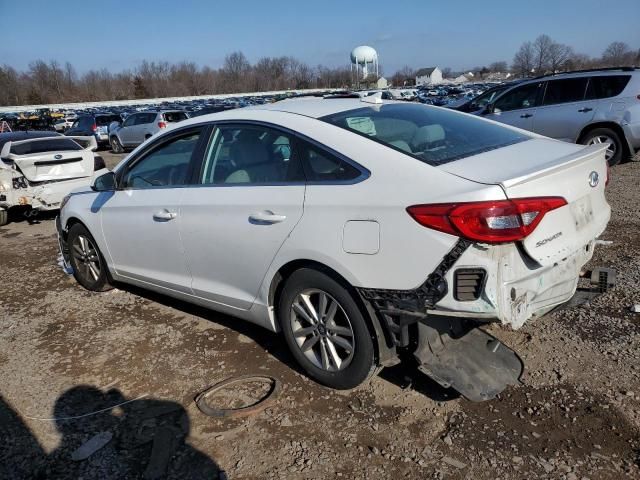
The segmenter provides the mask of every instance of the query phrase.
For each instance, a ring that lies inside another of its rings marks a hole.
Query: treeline
[[[136,69],[113,73],[106,69],[92,70],[79,75],[71,63],[60,64],[56,61],[47,62],[40,60],[32,62],[26,71],[19,71],[8,65],[0,66],[0,105],[25,105],[167,97],[312,88],[340,88],[350,86],[351,74],[349,67],[331,68],[323,66],[312,67],[292,57],[264,57],[252,65],[240,51],[227,55],[222,68],[215,69],[190,62],[172,63],[143,61]]]

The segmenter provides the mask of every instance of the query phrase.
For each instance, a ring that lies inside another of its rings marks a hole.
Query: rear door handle
[[[265,224],[273,224],[282,222],[286,220],[286,216],[282,215],[278,215],[269,210],[265,210],[260,212],[251,214],[249,217],[250,223]]]
[[[583,113],[589,112],[593,110],[592,108],[586,107],[584,108],[582,108],[578,110],[578,112]]]
[[[520,116],[520,118],[529,118],[533,116],[533,114],[525,113]]]
[[[177,213],[176,212],[172,212],[167,209],[163,209],[162,211],[154,213],[153,215],[153,219],[157,221],[169,221],[176,218],[177,217]]]

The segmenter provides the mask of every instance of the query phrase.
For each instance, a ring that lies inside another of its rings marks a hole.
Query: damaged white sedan
[[[191,119],[143,144],[113,171],[97,179],[92,189],[72,194],[61,211],[58,227],[62,252],[79,283],[91,290],[104,290],[114,281],[134,284],[251,321],[283,335],[295,359],[313,379],[335,388],[352,388],[363,381],[379,366],[389,366],[407,357],[417,360],[420,370],[472,400],[490,399],[519,378],[523,367],[515,352],[477,327],[493,320],[513,328],[570,300],[576,292],[578,279],[611,215],[604,193],[608,175],[604,146],[585,147],[561,142],[451,110],[366,97],[286,100],[265,106],[235,110]],[[599,270],[597,287],[608,288],[607,271]]]
[[[19,131],[0,133],[0,226],[8,223],[9,213],[18,212],[28,217],[34,217],[38,212],[58,209],[64,196],[74,189],[88,186],[93,182],[94,174],[101,175],[107,171],[103,159],[94,153],[98,145],[92,137],[65,137],[55,132],[39,131]]]

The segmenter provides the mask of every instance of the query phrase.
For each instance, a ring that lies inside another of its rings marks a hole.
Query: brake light
[[[161,128],[166,128],[167,124],[163,121],[159,121],[161,122],[158,122],[158,127]]]
[[[407,212],[420,224],[426,227],[479,242],[488,243],[505,243],[523,240],[536,228],[546,213],[568,204],[563,197],[535,197],[505,200],[459,203],[417,205],[408,207]]]
[[[94,133],[97,129],[97,125],[94,123],[91,128]]]

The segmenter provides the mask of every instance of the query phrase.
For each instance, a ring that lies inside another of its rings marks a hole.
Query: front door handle
[[[163,209],[162,211],[154,213],[153,215],[153,219],[157,221],[163,221],[161,222],[169,221],[176,218],[177,217],[177,213],[176,212],[172,212],[166,209]]]
[[[524,119],[532,117],[534,115],[527,113],[520,115],[520,118],[526,118]]]
[[[273,224],[282,222],[286,220],[286,216],[282,215],[278,215],[271,211],[266,210],[256,213],[254,213],[249,216],[249,220],[251,223],[262,224]]]
[[[589,112],[593,110],[593,109],[589,107],[586,107],[579,109],[578,112],[583,113]]]

